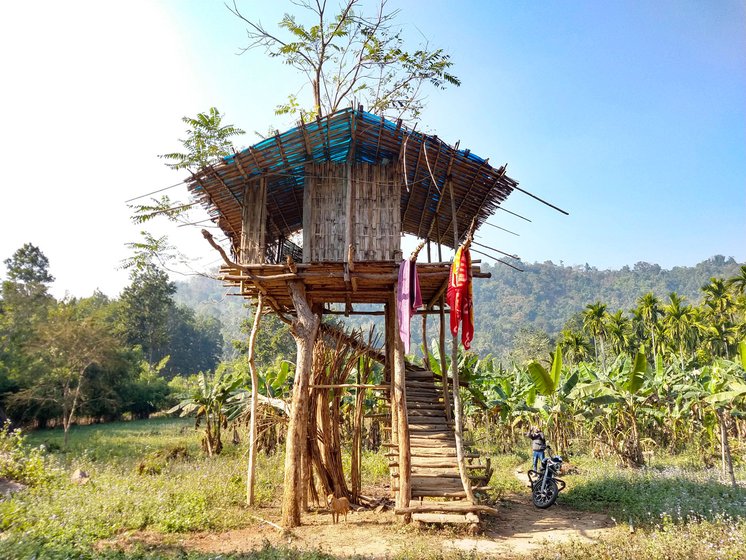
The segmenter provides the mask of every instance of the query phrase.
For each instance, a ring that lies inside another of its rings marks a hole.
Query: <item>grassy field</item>
[[[159,419],[72,428],[68,450],[62,451],[62,431],[42,431],[31,434],[22,444],[32,487],[0,503],[0,559],[134,559],[179,558],[201,560],[218,557],[185,552],[178,548],[111,550],[96,544],[128,531],[145,531],[165,537],[197,531],[217,532],[251,525],[250,511],[245,505],[246,446],[228,444],[220,458],[207,459],[201,452],[191,420]],[[600,545],[573,544],[548,548],[533,556],[539,560],[562,559],[734,559],[746,557],[746,490],[720,484],[715,473],[698,470],[686,457],[667,458],[642,471],[627,470],[582,456],[573,460],[579,472],[561,497],[561,503],[580,510],[607,512],[619,524]],[[525,491],[512,473],[518,465],[526,466],[527,454],[517,453],[492,457],[496,472],[491,481],[494,499]],[[259,457],[257,489],[260,507],[276,503],[282,486],[283,456]],[[251,554],[219,558],[254,558],[262,560],[289,558],[316,559],[333,558],[319,552],[303,552],[268,547]],[[364,457],[364,481],[387,482],[386,460],[381,454]],[[90,482],[79,486],[70,482],[70,474],[77,468],[90,473]],[[458,558],[444,555],[433,549],[431,558]],[[739,466],[738,477],[744,479],[743,466]],[[39,445],[48,450],[40,454]]]

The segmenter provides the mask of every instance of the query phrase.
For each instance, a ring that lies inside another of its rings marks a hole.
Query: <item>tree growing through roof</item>
[[[278,106],[277,114],[298,114],[305,120],[332,113],[357,101],[367,106],[370,111],[393,118],[416,119],[425,105],[424,87],[429,85],[442,90],[449,85],[460,86],[460,80],[449,71],[453,63],[443,49],[430,50],[427,42],[413,51],[406,50],[402,29],[394,23],[399,10],[387,11],[386,0],[381,0],[373,14],[369,16],[362,13],[360,0],[346,0],[335,14],[324,0],[299,0],[293,3],[305,11],[313,21],[308,25],[301,23],[295,15],[286,13],[279,23],[280,33],[270,32],[257,20],[243,14],[234,0],[233,5],[227,8],[247,25],[248,44],[243,51],[263,46],[270,57],[279,59],[305,75],[311,87],[312,105],[310,110],[305,109],[296,95],[290,95],[287,103]]]

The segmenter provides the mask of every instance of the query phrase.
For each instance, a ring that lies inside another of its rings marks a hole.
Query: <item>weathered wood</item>
[[[485,505],[477,504],[471,504],[464,502],[443,502],[439,503],[433,502],[425,502],[411,506],[407,508],[396,508],[394,511],[395,514],[400,515],[407,513],[445,512],[478,512],[498,516],[500,512],[494,508]]]
[[[466,471],[465,466],[463,439],[463,421],[459,385],[458,356],[458,337],[455,333],[452,338],[452,347],[451,368],[453,383],[453,394],[455,429],[456,448],[459,467],[459,471],[465,495],[469,502],[475,503],[475,499],[471,487],[471,482]],[[457,213],[455,205],[454,187],[452,182],[449,178],[447,185],[449,191],[452,211],[451,221],[453,229],[454,247],[457,247],[459,238],[458,232]]]
[[[303,284],[297,281],[288,283],[288,288],[292,297],[297,317],[292,322],[291,331],[297,347],[296,366],[292,398],[291,413],[288,428],[286,447],[284,487],[282,506],[282,525],[286,528],[298,527],[301,522],[300,516],[303,492],[301,476],[305,451],[305,438],[307,426],[308,406],[308,389],[312,367],[312,356],[313,346],[320,320],[318,316],[313,314],[307,300]]]
[[[264,255],[266,244],[266,226],[267,222],[266,187],[266,178],[260,178],[251,182],[245,190],[243,201],[240,263],[261,263],[265,260]]]
[[[422,523],[436,523],[441,524],[445,523],[450,524],[468,524],[472,525],[480,523],[479,517],[475,514],[470,512],[465,514],[453,513],[416,513],[412,515],[412,520]]]
[[[394,335],[393,357],[394,401],[397,418],[397,428],[399,447],[399,488],[397,505],[401,507],[408,507],[412,493],[411,478],[410,435],[407,414],[407,399],[403,342],[398,334],[399,330],[397,315],[395,311],[395,304],[392,297],[389,306],[392,318],[390,322]]]
[[[341,384],[313,384],[308,387],[311,389],[325,389],[348,388],[356,388],[380,390],[390,390],[390,385],[360,384],[343,383]]]
[[[255,362],[255,344],[261,319],[263,308],[263,300],[260,294],[257,300],[257,305],[254,320],[249,338],[248,349],[248,362],[252,383],[251,403],[250,408],[251,412],[249,432],[249,458],[247,468],[247,503],[250,507],[254,505],[255,474],[256,470],[257,434],[258,388],[259,387],[258,374]]]

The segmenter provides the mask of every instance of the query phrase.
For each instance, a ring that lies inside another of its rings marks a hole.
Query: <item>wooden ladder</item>
[[[422,501],[427,498],[450,499],[464,499],[465,495],[459,472],[453,422],[447,420],[442,389],[436,385],[433,372],[408,364],[406,370],[406,398],[410,437],[411,467],[411,495],[414,508],[419,501],[425,511],[413,514],[413,519],[426,522],[475,523],[477,507],[472,511],[466,511],[463,503],[456,506],[457,502],[447,502],[440,504],[441,515],[432,512],[439,507],[437,503]],[[489,458],[483,466],[478,460],[480,455],[464,451],[473,490],[484,490],[492,473]],[[393,480],[392,488],[397,489],[398,475],[395,471],[398,455],[395,446],[389,454]]]

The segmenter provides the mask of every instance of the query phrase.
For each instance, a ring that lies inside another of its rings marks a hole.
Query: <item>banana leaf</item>
[[[625,385],[626,390],[633,394],[637,393],[643,385],[647,368],[647,362],[646,360],[644,346],[641,346],[635,358],[633,368],[629,371],[629,376]]]

